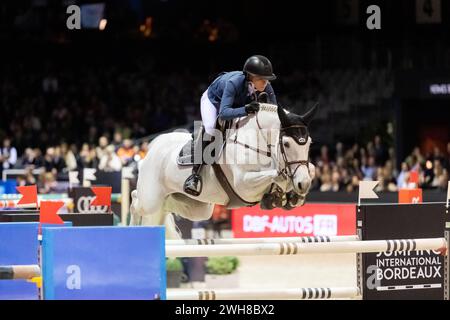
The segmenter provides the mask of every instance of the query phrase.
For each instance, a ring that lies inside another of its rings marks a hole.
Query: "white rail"
[[[348,236],[316,236],[294,237],[276,237],[254,238],[246,238],[208,239],[192,239],[170,240],[166,240],[166,246],[179,245],[209,245],[232,244],[246,244],[269,243],[296,243],[300,242],[304,243],[319,242],[326,242],[349,241],[355,241],[359,240],[358,236],[354,235]]]
[[[250,300],[254,300],[261,299],[266,300],[289,299],[297,299],[301,300],[308,299],[319,299],[354,298],[360,295],[360,293],[357,287],[338,287],[334,288],[313,288],[279,289],[228,289],[206,290],[179,290],[167,289],[167,300]]]
[[[424,250],[436,250],[446,248],[446,242],[444,238],[432,238],[428,239],[387,240],[351,241],[314,243],[270,243],[248,244],[225,244],[200,246],[198,245],[172,245],[166,246],[166,257],[194,257],[227,256],[280,255],[315,254],[328,253],[367,253]]]

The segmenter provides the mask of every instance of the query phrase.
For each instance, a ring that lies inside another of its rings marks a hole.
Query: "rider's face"
[[[268,80],[260,78],[255,76],[256,77],[251,77],[251,81],[254,85],[256,90],[261,92],[264,91],[268,83]]]

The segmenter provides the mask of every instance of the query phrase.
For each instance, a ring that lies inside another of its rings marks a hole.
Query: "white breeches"
[[[208,97],[208,90],[206,90],[203,94],[201,98],[201,116],[203,124],[205,128],[206,133],[213,135],[214,130],[215,126],[215,122],[217,117],[217,111],[215,107],[211,102]]]

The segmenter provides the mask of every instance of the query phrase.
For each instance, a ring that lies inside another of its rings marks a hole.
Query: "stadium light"
[[[99,30],[103,31],[106,27],[107,23],[107,19],[101,19],[99,25]]]

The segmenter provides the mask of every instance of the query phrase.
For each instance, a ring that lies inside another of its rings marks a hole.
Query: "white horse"
[[[317,105],[301,116],[286,112],[283,108],[268,104],[260,104],[260,111],[255,114],[233,120],[227,134],[225,147],[218,157],[217,162],[222,163],[221,167],[230,185],[238,196],[248,202],[259,202],[275,186],[285,194],[289,193],[295,195],[288,198],[289,208],[302,205],[309,190],[314,173],[314,166],[309,161],[309,150],[311,142],[307,128],[315,113]],[[171,212],[193,221],[207,220],[211,217],[215,204],[229,206],[231,198],[217,178],[211,165],[204,166],[202,171],[203,189],[201,194],[196,197],[183,192],[183,183],[191,173],[191,167],[177,165],[177,158],[181,149],[192,138],[189,133],[174,132],[160,135],[151,142],[148,153],[141,163],[137,183],[137,189],[132,192],[131,217],[131,225],[165,225],[167,238],[180,238]],[[254,158],[258,161],[247,161]]]

